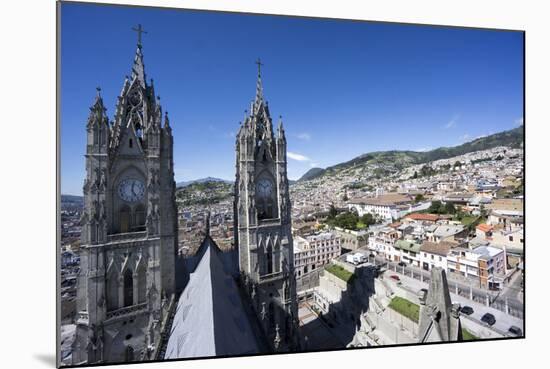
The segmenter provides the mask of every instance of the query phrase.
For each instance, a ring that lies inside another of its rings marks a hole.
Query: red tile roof
[[[438,215],[434,214],[414,213],[407,215],[406,218],[414,220],[423,221],[430,221],[435,222],[441,218]]]
[[[483,223],[484,224],[479,224],[476,228],[486,233],[492,231],[493,229],[494,228],[490,225]]]

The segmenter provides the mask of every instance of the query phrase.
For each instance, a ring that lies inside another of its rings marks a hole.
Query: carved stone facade
[[[152,80],[148,83],[145,75],[141,42],[138,42],[131,77],[127,76],[117,102],[114,123],[109,122],[99,89],[87,123],[86,176],[84,183],[84,209],[82,220],[81,270],[77,280],[77,331],[73,349],[73,364],[147,360],[153,358],[161,337],[161,326],[168,313],[170,302],[174,302],[175,286],[175,260],[177,241],[177,218],[173,164],[173,137],[167,114],[163,119],[160,103],[155,94]]]
[[[439,267],[433,267],[431,271],[430,285],[428,291],[422,290],[419,293],[420,308],[419,315],[419,343],[433,342],[462,341],[462,328],[460,318],[460,303],[452,304],[445,270]]]
[[[291,229],[291,206],[288,188],[285,132],[280,121],[275,137],[267,102],[264,100],[261,76],[259,69],[255,99],[251,104],[250,110],[241,125],[236,140],[236,179],[235,183],[234,226],[235,244],[238,248],[239,256],[239,265],[243,284],[247,290],[264,332],[274,351],[296,350],[298,339],[298,314],[294,273],[293,244]]]

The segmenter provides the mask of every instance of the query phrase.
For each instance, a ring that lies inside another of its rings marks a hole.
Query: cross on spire
[[[140,48],[142,46],[141,37],[142,37],[142,33],[146,33],[144,34],[148,33],[143,29],[141,24],[138,24],[137,28],[133,27],[132,26],[132,30],[137,32],[138,36],[138,40],[137,44]]]
[[[260,76],[261,72],[261,66],[264,65],[261,61],[259,57],[256,62],[254,63],[258,65],[258,76]]]

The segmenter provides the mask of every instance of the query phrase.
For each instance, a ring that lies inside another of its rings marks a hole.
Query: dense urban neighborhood
[[[395,130],[389,135],[360,109],[348,116],[329,115],[315,132],[331,144],[320,148],[307,131],[313,123],[291,113],[312,111],[297,105],[295,110],[287,102],[291,94],[274,93],[274,104],[269,104],[264,88],[262,59],[242,66],[243,75],[232,74],[235,98],[225,112],[216,100],[216,109],[186,105],[181,95],[195,91],[184,82],[162,85],[146,75],[142,24],[133,27],[137,40],[129,74],[119,71],[123,88],[113,94],[111,80],[107,92],[98,87],[90,97],[91,105],[73,102],[81,122],[71,127],[81,146],[73,154],[84,157],[78,167],[72,166],[69,191],[60,197],[59,293],[58,364],[72,366],[313,351],[352,348],[524,337],[524,277],[525,271],[524,202],[524,127],[516,106],[503,123],[494,113],[484,128],[498,132],[475,137],[464,134],[457,145],[432,149],[402,150],[454,141],[446,133],[457,124],[458,114],[435,132],[435,118],[428,124],[414,123],[415,136],[402,117],[394,116],[395,90],[375,114]],[[335,68],[351,77],[338,79],[344,88],[361,89],[348,96],[378,98],[376,87],[367,92],[357,76],[386,68],[386,63],[367,73],[362,65],[354,74],[341,67],[357,59],[348,55]],[[272,109],[290,110],[288,125],[281,114],[272,120]],[[283,69],[268,69],[269,78],[276,79],[287,72]],[[347,109],[353,106],[345,98],[330,108]],[[476,112],[469,112],[469,126],[484,118]],[[318,161],[301,154],[316,146]],[[160,85],[172,95],[160,102]],[[250,95],[237,93],[240,78]],[[178,111],[172,116],[163,108],[169,105]],[[438,113],[424,107],[421,116]],[[229,113],[245,107],[244,115]],[[373,151],[373,147],[392,148],[388,151]],[[324,89],[327,96],[334,96],[334,89]],[[424,99],[431,108],[434,95]],[[153,56],[151,64],[165,63]]]
[[[432,268],[445,270],[452,301],[461,304],[463,339],[522,336],[524,310],[523,301],[524,244],[523,153],[520,128],[511,133],[517,137],[506,146],[497,146],[423,163],[406,165],[393,159],[384,163],[379,159],[347,165],[291,183],[293,249],[302,342],[309,348],[336,348],[344,346],[368,346],[416,342],[419,335],[417,290],[426,289],[430,282]],[[178,253],[183,258],[193,258],[207,231],[222,251],[234,248],[233,218],[234,184],[214,177],[182,184],[177,189],[179,242]],[[62,196],[62,318],[68,323],[75,318],[76,276],[79,270],[80,218],[83,204],[78,196]],[[373,281],[364,276],[378,275],[366,301],[360,301],[349,292]],[[360,328],[351,332],[338,325],[341,316],[350,316]]]

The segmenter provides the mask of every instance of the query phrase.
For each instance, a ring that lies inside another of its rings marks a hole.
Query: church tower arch
[[[145,74],[142,45],[139,39],[130,73],[124,81],[121,92],[117,98],[113,121],[109,121],[99,88],[86,125],[86,175],[83,187],[84,200],[80,255],[82,270],[77,279],[77,315],[85,318],[77,320],[75,345],[72,354],[74,364],[122,361],[125,356],[126,344],[113,335],[125,337],[130,333],[133,337],[131,344],[134,360],[145,360],[153,358],[161,336],[161,330],[169,312],[161,307],[161,298],[165,296],[168,301],[175,295],[175,257],[177,249],[177,211],[175,195],[172,130],[166,113],[163,117],[160,101],[155,93],[152,80],[148,82]],[[103,334],[104,343],[94,350],[88,349],[97,334]],[[141,264],[135,260],[138,255],[148,256]],[[140,25],[136,30],[140,36],[143,31]],[[124,259],[124,268],[119,264]]]
[[[294,275],[293,244],[291,229],[291,207],[288,187],[285,134],[281,121],[275,134],[267,102],[264,98],[260,68],[261,64],[258,60],[258,75],[255,98],[240,127],[236,141],[236,167],[234,212],[235,216],[234,227],[235,243],[239,251],[239,267],[246,282],[250,280],[254,287],[256,304],[260,319],[268,314],[270,319],[268,324],[264,324],[265,334],[272,343],[277,335],[286,343],[286,347],[273,346],[273,350],[295,350],[299,344],[297,326],[297,305]],[[287,320],[292,324],[286,324]]]

